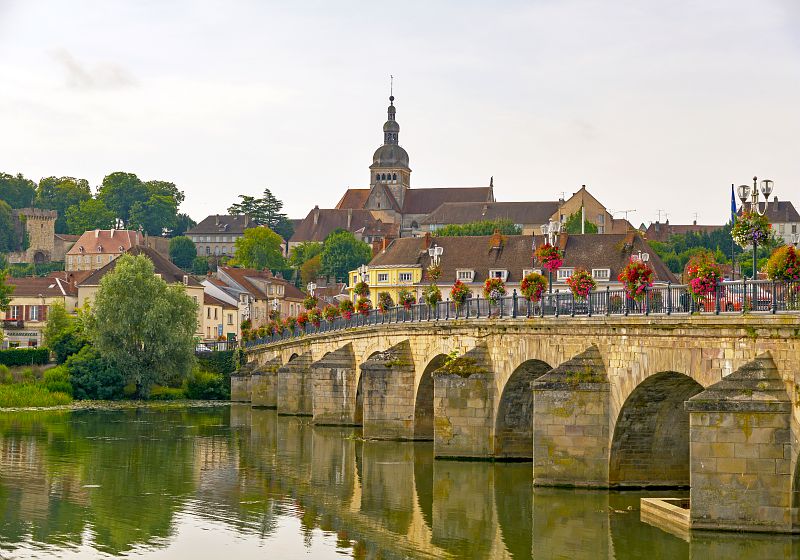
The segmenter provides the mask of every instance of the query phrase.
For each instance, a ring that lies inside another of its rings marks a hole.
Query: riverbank
[[[231,405],[231,401],[215,400],[196,400],[185,399],[169,401],[142,401],[132,400],[110,401],[88,400],[72,401],[71,403],[51,406],[25,406],[0,408],[0,414],[27,411],[69,411],[92,410],[119,410],[140,408],[144,409],[167,410],[185,408],[224,407]]]

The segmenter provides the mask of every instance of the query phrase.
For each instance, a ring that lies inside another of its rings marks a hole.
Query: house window
[[[283,295],[284,289],[283,291],[283,286],[278,286],[277,289],[277,295]]]
[[[274,286],[270,284],[268,287],[268,293],[269,295],[273,295],[274,291]]]
[[[608,281],[610,278],[610,269],[606,268],[601,269],[592,269],[592,276],[595,280],[602,281]]]
[[[228,247],[223,245],[222,250],[223,255],[227,255],[228,251]]]
[[[353,275],[352,279],[352,283],[354,286],[357,282],[358,284],[358,279],[357,275]]]
[[[792,234],[797,233],[797,224],[792,224],[791,229]]]
[[[211,254],[211,250],[210,246],[206,246],[205,249],[206,255],[210,255]]]
[[[214,308],[214,319],[217,320],[218,318],[218,308]]]
[[[198,300],[197,296],[193,296],[192,295],[193,299],[194,302],[196,306],[198,302]]]
[[[522,276],[523,278],[528,275],[534,272],[539,272],[538,270],[532,269],[523,269],[522,272]]]
[[[399,282],[412,282],[413,278],[413,273],[409,272],[400,272],[399,275]]]
[[[31,321],[38,321],[39,319],[39,306],[29,306],[29,317]]]
[[[20,306],[10,306],[9,309],[9,317],[14,320],[18,320],[20,317]]]
[[[206,308],[207,312],[207,319],[210,319],[211,317],[211,308],[209,307]]]
[[[474,275],[474,270],[457,270],[457,274],[456,279],[464,282],[472,282]]]
[[[508,272],[507,270],[497,269],[491,269],[489,272],[489,277],[492,278],[498,278],[505,282],[507,278]]]
[[[600,225],[604,225],[605,223],[605,216],[603,213],[599,213],[597,217],[597,224]]]
[[[68,265],[71,266],[73,265],[73,258],[72,256],[68,256],[67,259]]]
[[[378,273],[377,276],[377,282],[381,283],[385,283],[389,281],[389,274],[387,273]]]
[[[572,268],[562,268],[557,271],[557,280],[562,281],[564,281],[571,277],[573,273],[574,269]]]
[[[233,325],[233,315],[232,313],[228,313],[227,316],[227,324],[229,325]]]
[[[782,234],[783,234],[785,230],[785,224],[781,223],[779,225],[778,223],[779,233]]]

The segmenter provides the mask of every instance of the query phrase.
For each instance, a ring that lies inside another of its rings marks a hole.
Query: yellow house
[[[240,329],[239,310],[237,306],[221,300],[205,292],[203,304],[203,326],[204,340],[209,341],[213,341],[221,337],[227,340],[234,336],[238,340],[240,336]]]
[[[14,287],[8,308],[5,312],[1,312],[3,335],[1,340],[3,348],[16,347],[37,347],[43,344],[42,333],[47,323],[48,312],[53,304],[60,303],[64,305],[68,313],[73,313],[77,302],[77,292],[75,286],[61,278],[47,277],[35,277],[15,278],[7,278],[7,284]]]
[[[196,335],[199,339],[204,337],[204,320],[203,316],[204,306],[204,288],[197,280],[183,271],[155,250],[144,246],[135,246],[126,253],[133,255],[145,255],[153,262],[155,274],[169,284],[182,284],[185,288],[187,294],[195,303],[197,307],[197,324]],[[114,270],[117,259],[113,260],[78,283],[78,305],[91,304],[100,285],[100,281],[104,275]]]
[[[421,284],[423,277],[422,264],[381,264],[376,258],[368,268],[366,281],[370,288],[370,298],[375,305],[378,300],[378,293],[387,292],[395,303],[397,303],[398,293],[403,289],[409,290],[417,294],[417,287]],[[357,269],[349,272],[348,293],[354,303],[358,297],[353,292],[355,285],[362,279]]]

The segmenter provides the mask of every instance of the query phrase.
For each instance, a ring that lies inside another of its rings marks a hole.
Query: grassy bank
[[[23,383],[19,384],[6,384],[0,385],[0,408],[19,407],[48,407],[66,405],[72,403],[72,398],[69,394],[57,391],[51,392],[44,384],[38,383]]]

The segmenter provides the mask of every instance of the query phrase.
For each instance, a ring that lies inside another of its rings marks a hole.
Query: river
[[[686,495],[679,492],[614,492],[532,488],[531,464],[434,461],[431,443],[365,442],[357,428],[313,427],[308,418],[278,416],[274,411],[227,404],[218,406],[129,408],[102,410],[0,412],[0,559],[117,557],[159,559],[343,559],[445,558],[556,559],[784,559],[800,557],[798,537],[709,533],[674,534],[639,521],[638,500],[643,495]]]

